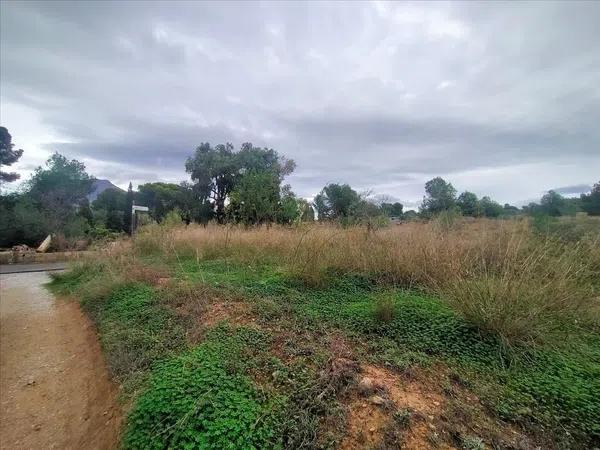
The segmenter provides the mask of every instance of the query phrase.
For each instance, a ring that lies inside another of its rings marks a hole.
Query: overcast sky
[[[199,143],[247,142],[272,148],[297,162],[297,170],[288,180],[297,194],[310,198],[329,182],[347,182],[357,189],[390,195],[412,206],[422,198],[424,181],[438,175],[446,178],[460,191],[467,189],[507,203],[537,198],[547,189],[558,188],[571,195],[600,180],[600,2],[419,3],[314,3],[88,2],[1,2],[1,64],[0,123],[8,128],[16,145],[26,151],[16,168],[24,177],[54,150],[85,162],[89,173],[122,186],[160,180],[177,182],[185,179],[184,162]]]

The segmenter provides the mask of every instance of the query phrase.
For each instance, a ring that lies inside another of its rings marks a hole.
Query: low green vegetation
[[[343,406],[351,398],[360,364],[382,367],[410,381],[418,373],[430,373],[455,405],[457,388],[470,391],[485,405],[461,420],[476,420],[477,415],[491,415],[494,426],[517,422],[545,448],[590,448],[600,437],[600,338],[594,300],[597,287],[597,255],[587,232],[570,254],[560,250],[566,241],[540,241],[535,230],[517,232],[529,243],[516,245],[514,235],[497,228],[485,229],[485,235],[474,234],[481,225],[456,223],[449,226],[416,224],[407,229],[373,231],[365,228],[267,229],[184,228],[150,227],[136,237],[131,246],[118,249],[104,261],[89,262],[54,278],[53,289],[77,296],[96,323],[113,373],[126,387],[127,399],[133,403],[123,440],[125,448],[334,448],[343,441],[348,413]],[[475,435],[471,427],[466,433],[436,431],[429,440],[476,448],[495,441],[487,435]],[[413,420],[409,409],[388,410],[391,423],[402,423],[388,433],[399,443]],[[483,274],[512,288],[502,291],[491,284],[475,289],[471,283]],[[353,360],[340,366],[335,340],[340,338],[351,351]],[[482,318],[488,300],[493,294],[496,317]],[[535,333],[517,327],[526,317]],[[544,285],[537,285],[532,273],[544,273]],[[318,253],[324,242],[330,245],[328,253]],[[410,250],[403,246],[405,238],[413,244]],[[509,302],[522,299],[518,309]],[[545,310],[537,298],[546,297]]]
[[[157,365],[154,371],[148,388],[139,398],[129,418],[129,424],[124,437],[124,447],[132,449],[196,448],[242,449],[283,448],[283,427],[286,398],[275,392],[258,388],[250,377],[246,374],[256,361],[256,354],[268,344],[268,336],[254,329],[249,328],[231,329],[227,327],[219,327],[212,331],[197,348]]]

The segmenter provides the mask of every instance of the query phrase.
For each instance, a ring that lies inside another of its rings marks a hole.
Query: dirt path
[[[121,416],[116,399],[117,389],[109,380],[104,360],[93,328],[76,303],[55,299],[42,285],[50,280],[45,272],[39,273],[5,274],[0,276],[0,448],[5,449],[110,449],[117,448]]]

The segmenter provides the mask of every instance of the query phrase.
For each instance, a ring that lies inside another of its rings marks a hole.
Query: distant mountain
[[[108,180],[104,179],[95,179],[92,185],[92,190],[87,197],[90,204],[94,202],[101,193],[108,189],[113,189],[124,192],[121,188],[118,187]]]

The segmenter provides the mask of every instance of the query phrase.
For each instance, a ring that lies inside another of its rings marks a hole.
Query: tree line
[[[129,231],[131,224],[131,206],[135,204],[149,206],[149,219],[158,222],[171,220],[206,224],[211,221],[252,225],[276,223],[287,225],[304,221],[338,221],[345,224],[360,223],[383,223],[394,220],[428,219],[447,210],[464,216],[499,218],[522,214],[558,216],[584,211],[591,215],[600,215],[600,182],[595,185],[591,193],[575,198],[566,198],[551,190],[539,202],[520,208],[507,204],[502,205],[487,196],[479,198],[474,193],[466,191],[458,195],[452,184],[437,176],[425,184],[426,194],[418,211],[405,211],[400,202],[359,193],[348,184],[328,183],[311,202],[296,196],[284,179],[295,170],[295,162],[280,155],[273,149],[256,147],[246,142],[237,150],[230,143],[213,146],[203,142],[185,162],[185,169],[191,180],[177,184],[158,182],[141,184],[135,192],[130,184],[127,192],[117,189],[106,189],[90,204],[88,200],[95,179],[86,172],[84,164],[55,153],[16,192],[0,195],[0,246],[6,247],[18,243],[35,245],[49,233],[59,234],[69,238],[85,237],[96,238]],[[22,156],[23,151],[14,149],[11,136],[6,128],[0,127],[0,166],[10,166]],[[16,181],[18,174],[0,171],[2,183]]]

